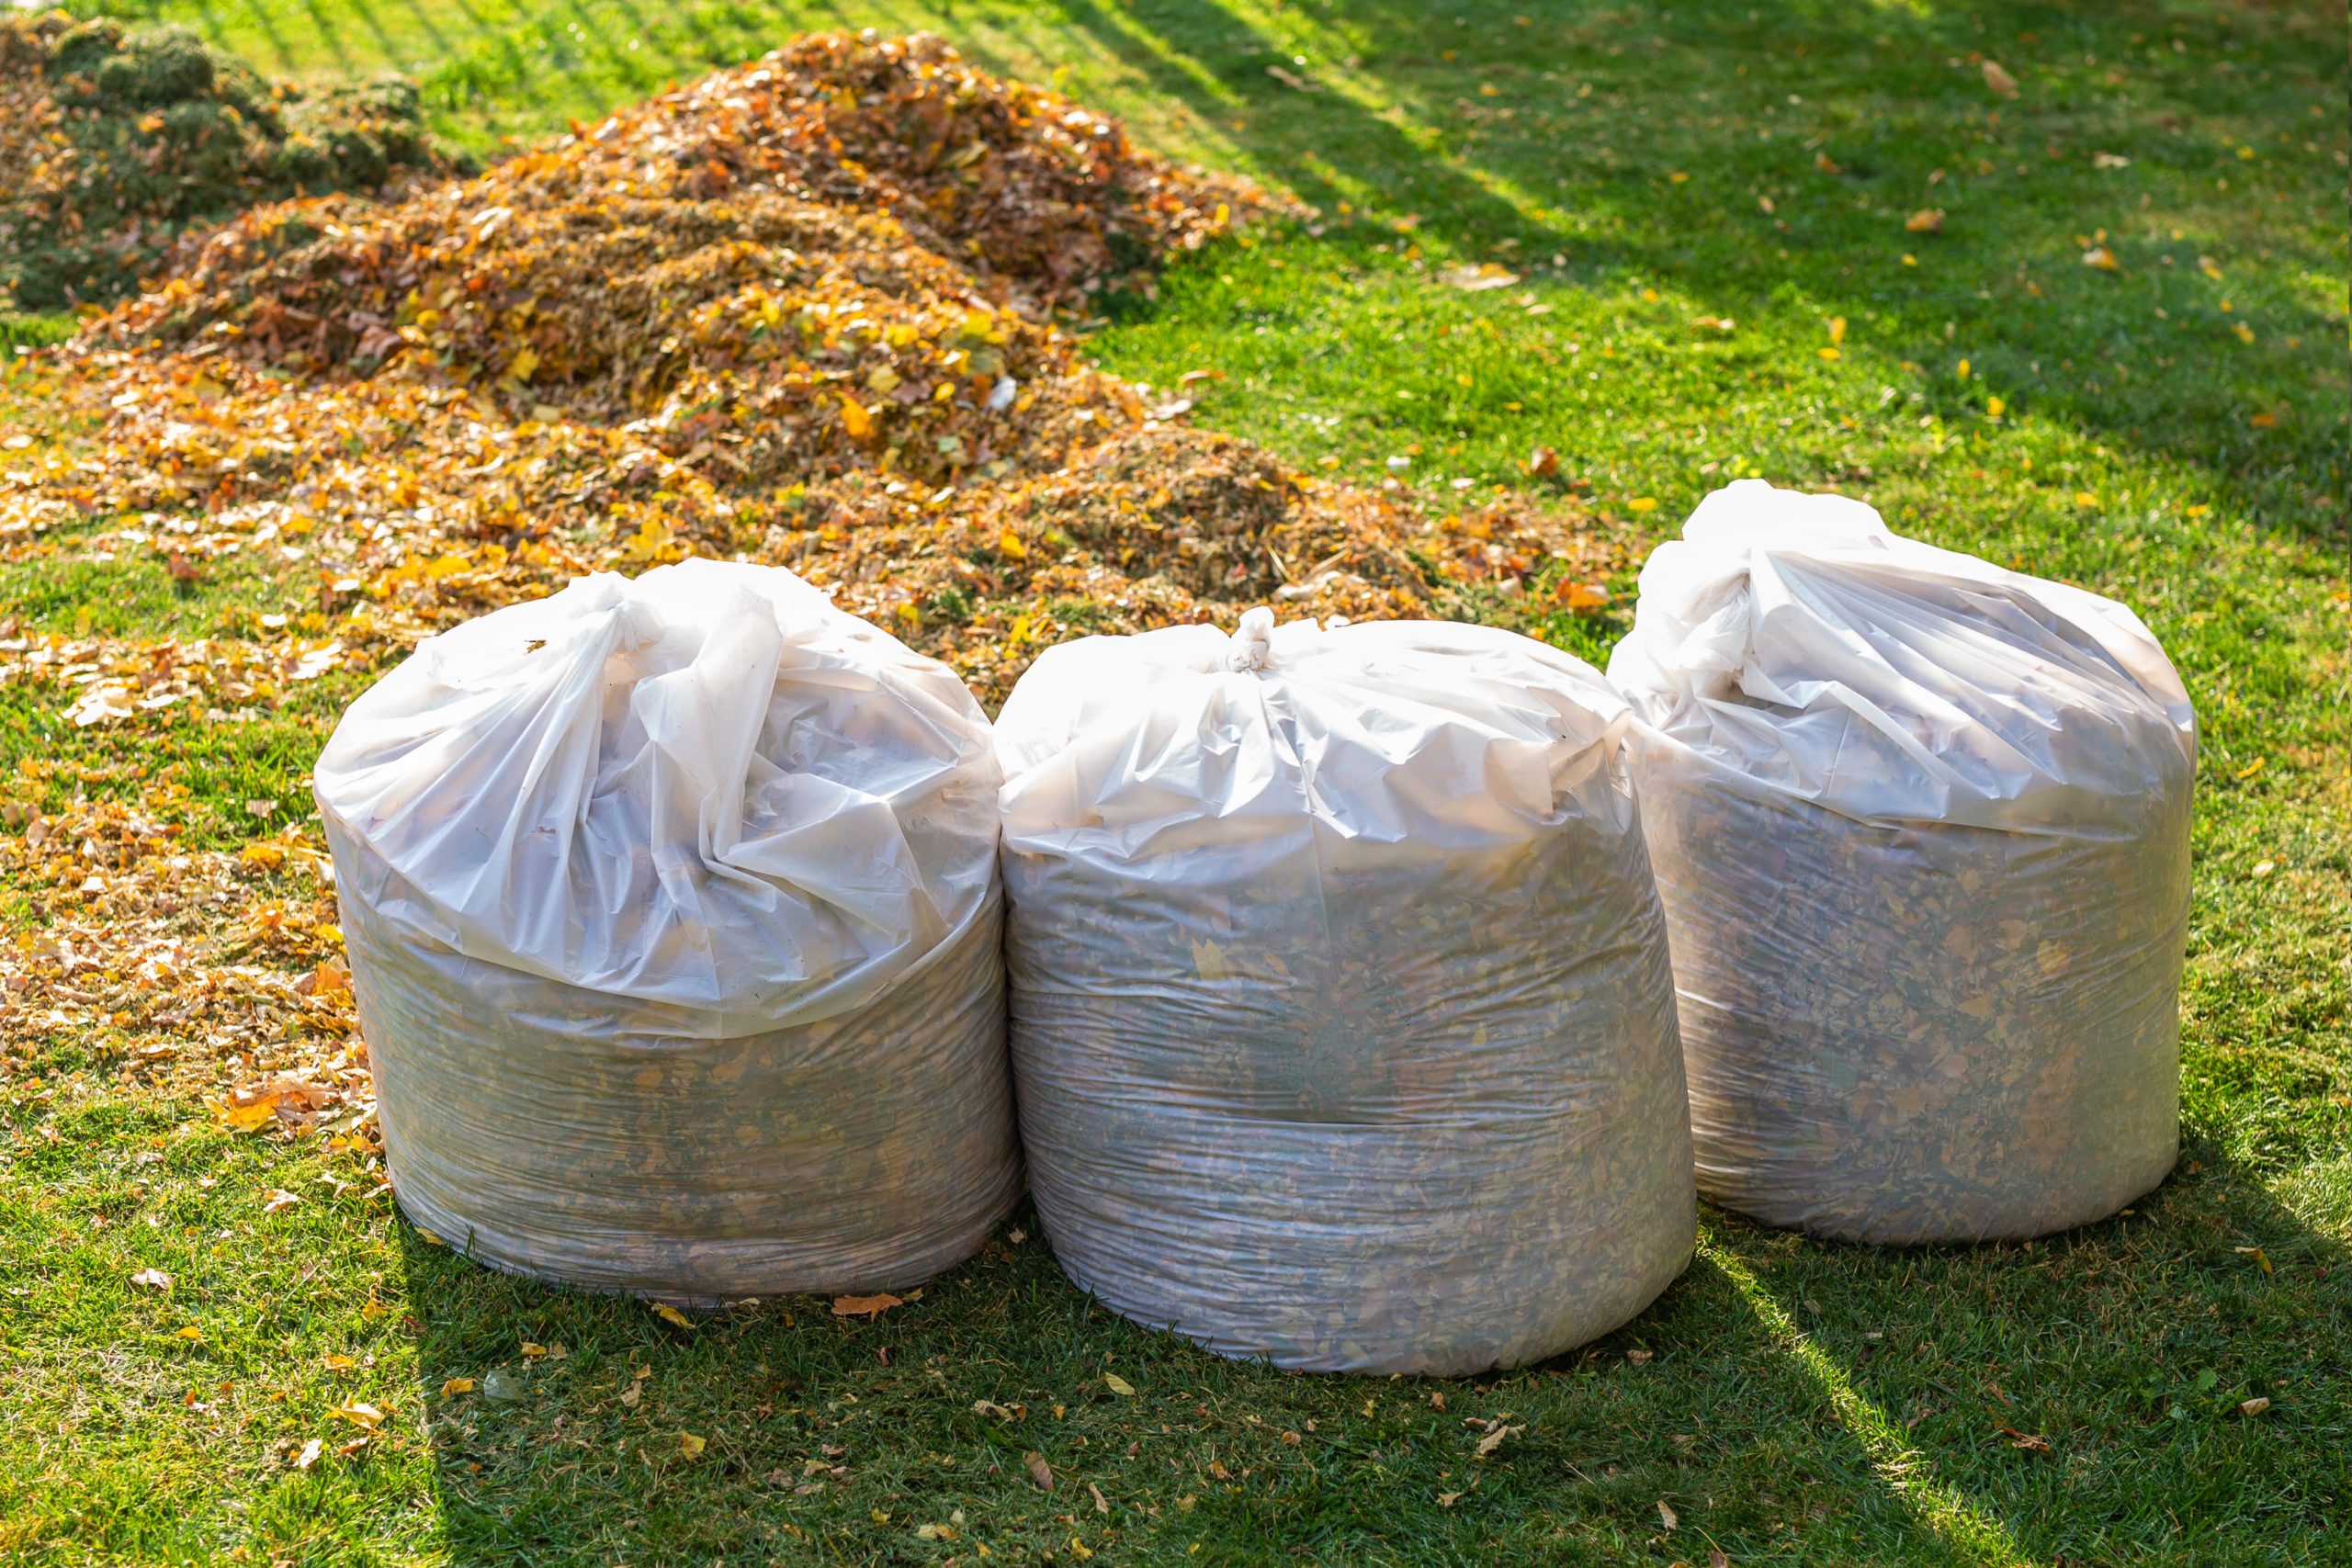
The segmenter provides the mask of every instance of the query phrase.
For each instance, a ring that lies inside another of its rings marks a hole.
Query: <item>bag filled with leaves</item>
[[[1069,1275],[1123,1314],[1233,1355],[1311,1370],[1456,1374],[1537,1360],[1611,1330],[1646,1307],[1691,1257],[1695,1223],[1682,1076],[1664,929],[1622,757],[1626,709],[1589,666],[1520,636],[1474,626],[1422,622],[1281,626],[1258,608],[1231,638],[1204,625],[1071,642],[1045,652],[1016,686],[1000,719],[1013,1056],[1035,1202]]]
[[[2177,991],[2184,958],[2195,725],[2183,686],[2149,630],[2118,603],[1895,536],[1866,504],[1744,480],[1712,494],[1644,567],[1634,629],[1613,652],[1609,673],[1643,717],[1634,743],[1638,793],[1672,939],[1701,1190],[1722,1204],[1773,1224],[1882,1244],[2030,1237],[2103,1217],[2156,1185],[2177,1157]]]
[[[519,1272],[685,1302],[912,1284],[973,1253],[1021,1191],[1004,1038],[996,816],[999,776],[987,720],[960,681],[781,570],[693,559],[629,580],[601,573],[435,636],[350,707],[315,769],[397,1200],[414,1222],[483,1261]]]

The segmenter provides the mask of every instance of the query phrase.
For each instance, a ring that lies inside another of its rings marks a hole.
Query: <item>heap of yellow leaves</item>
[[[0,679],[46,683],[77,726],[237,721],[326,671],[380,669],[435,630],[599,569],[632,571],[695,553],[784,564],[962,674],[991,706],[1041,649],[1077,633],[1233,618],[1269,600],[1290,613],[1391,618],[1506,605],[1532,574],[1565,558],[1577,580],[1597,575],[1601,547],[1557,518],[1510,503],[1432,516],[1400,487],[1374,491],[1299,473],[1251,444],[1183,426],[1186,405],[1091,367],[1066,322],[1105,289],[1148,290],[1157,264],[1283,205],[1247,182],[1177,168],[1135,149],[1116,122],[1057,96],[978,72],[935,38],[810,37],[497,165],[382,204],[337,196],[261,206],[178,253],[170,276],[47,355],[54,394],[88,439],[0,448],[0,559],[151,555],[190,581],[233,556],[292,582],[294,602],[206,645],[0,631]],[[0,951],[0,1016],[51,1030],[97,1025],[227,1042],[247,1087],[218,1106],[230,1123],[347,1123],[366,1082],[318,844],[293,827],[237,856],[179,853],[171,833],[129,807],[92,806],[0,829],[0,866],[59,899],[49,928]],[[232,938],[189,948],[175,909],[254,908]]]

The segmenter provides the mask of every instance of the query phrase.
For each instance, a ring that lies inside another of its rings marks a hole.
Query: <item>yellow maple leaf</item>
[[[275,1122],[278,1095],[269,1094],[258,1098],[250,1104],[239,1105],[225,1101],[210,1101],[218,1120],[233,1133],[253,1133]]]
[[[870,438],[874,432],[874,422],[870,413],[857,400],[844,393],[842,398],[843,423],[852,438],[862,442]]]

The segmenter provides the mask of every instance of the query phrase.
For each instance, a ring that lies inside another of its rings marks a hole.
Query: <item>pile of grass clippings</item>
[[[312,96],[288,83],[269,83],[186,28],[170,26],[128,31],[111,18],[79,21],[61,10],[0,17],[0,305],[47,310],[114,300],[134,290],[188,231],[260,202],[336,190],[377,190],[401,175],[447,172],[423,130],[413,85],[397,78]]]
[[[1252,603],[1352,617],[1443,615],[1506,604],[1535,574],[1590,576],[1597,547],[1558,518],[1511,503],[1430,515],[1404,490],[1369,491],[1299,474],[1251,444],[1184,427],[1186,403],[1094,368],[1063,322],[1109,290],[1146,288],[1157,264],[1284,206],[1248,182],[1173,167],[1135,148],[1115,121],[1054,95],[978,72],[934,38],[810,37],[496,166],[380,204],[341,195],[262,206],[184,249],[162,285],[96,322],[67,351],[100,434],[79,463],[0,476],[0,551],[91,512],[130,514],[118,547],[164,553],[184,575],[227,553],[299,548],[318,572],[314,637],[285,655],[299,663],[330,643],[357,668],[397,655],[431,630],[601,568],[631,570],[698,552],[787,565],[962,674],[993,704],[1039,649],[1074,634],[1233,617]],[[188,665],[79,699],[133,712]]]

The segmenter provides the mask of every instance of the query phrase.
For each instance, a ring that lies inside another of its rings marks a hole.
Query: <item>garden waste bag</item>
[[[2115,602],[1895,536],[1861,502],[1742,481],[1712,494],[1643,568],[1634,628],[1613,653],[1609,673],[1643,718],[1634,737],[1635,778],[1673,947],[1701,1190],[1717,1202],[1771,1224],[1871,1243],[2026,1238],[2105,1216],[2160,1182],[2177,1157],[2177,1006],[2188,903],[2194,718],[2182,684],[2146,626]]]
[[[1035,1203],[1055,1250],[1071,1277],[1121,1314],[1234,1355],[1306,1370],[1456,1374],[1537,1360],[1615,1328],[1652,1302],[1692,1255],[1696,1213],[1665,932],[1621,753],[1627,713],[1591,668],[1528,639],[1486,627],[1408,621],[1321,628],[1250,611],[1232,638],[1203,625],[1078,641],[1046,651],[1022,679],[1001,716],[1012,1050]]]
[[[630,580],[602,573],[436,636],[351,706],[315,768],[396,1197],[412,1220],[481,1261],[519,1272],[684,1302],[911,1284],[974,1252],[1021,1190],[1003,1029],[994,760],[987,720],[959,681],[782,570],[692,560]]]

